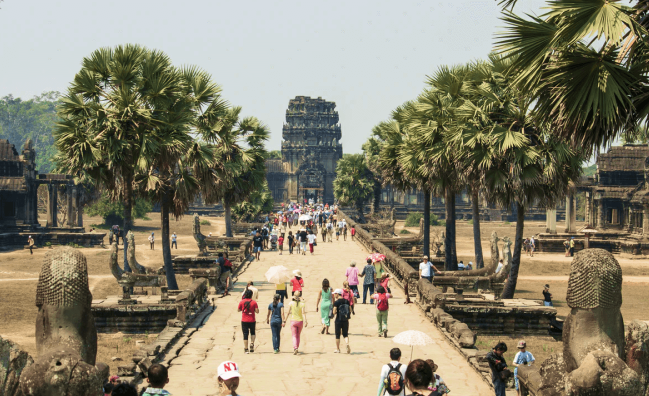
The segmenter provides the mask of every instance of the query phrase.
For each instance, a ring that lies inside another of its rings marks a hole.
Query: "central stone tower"
[[[271,160],[267,162],[269,186],[276,201],[312,199],[318,201],[333,203],[333,183],[337,161],[342,158],[341,129],[335,103],[326,101],[320,97],[315,99],[298,95],[295,99],[291,99],[286,113],[286,122],[283,126],[282,160]]]

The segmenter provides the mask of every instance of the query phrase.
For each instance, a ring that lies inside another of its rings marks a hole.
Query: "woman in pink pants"
[[[283,326],[285,326],[290,316],[291,321],[290,325],[292,333],[294,351],[294,355],[297,355],[300,342],[300,335],[303,328],[308,326],[306,315],[305,303],[301,300],[301,291],[296,291],[286,313],[286,318],[284,318]]]

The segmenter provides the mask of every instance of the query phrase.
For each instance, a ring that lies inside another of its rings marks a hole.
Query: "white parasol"
[[[393,339],[393,342],[400,344],[411,346],[411,361],[412,359],[412,353],[414,346],[423,346],[433,344],[436,342],[426,334],[420,331],[413,330],[409,330],[397,334]]]
[[[299,221],[307,221],[312,219],[312,216],[307,214],[302,214],[304,215],[299,216]]]
[[[281,266],[274,266],[269,268],[265,274],[266,278],[269,283],[278,284],[284,283],[290,280],[292,276],[291,272],[285,267],[280,265]]]

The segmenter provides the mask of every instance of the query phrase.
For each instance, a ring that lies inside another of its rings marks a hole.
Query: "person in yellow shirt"
[[[285,298],[287,298],[287,287],[286,283],[278,283],[280,284],[276,284],[276,294],[280,295],[281,297],[281,301],[279,302],[283,303]]]

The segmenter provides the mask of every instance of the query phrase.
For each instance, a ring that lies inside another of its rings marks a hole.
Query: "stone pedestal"
[[[130,305],[137,304],[137,300],[136,299],[132,299],[130,293],[130,288],[133,286],[122,286],[123,292],[122,299],[118,299],[118,304],[123,305]]]
[[[57,186],[53,184],[48,184],[47,187],[48,191],[47,210],[47,227],[58,227],[57,212]]]
[[[574,193],[570,192],[566,198],[566,209],[565,220],[566,224],[565,231],[567,233],[571,233],[576,232],[576,201],[574,197]]]

